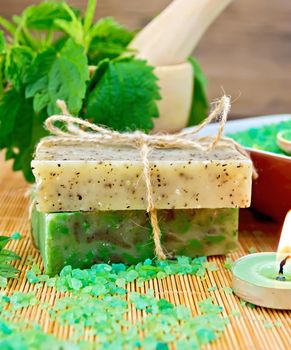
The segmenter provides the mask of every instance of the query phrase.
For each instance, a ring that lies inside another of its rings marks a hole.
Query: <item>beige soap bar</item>
[[[143,176],[143,166],[140,155],[139,150],[129,147],[83,143],[81,145],[69,144],[56,144],[39,147],[36,157],[32,162],[32,167],[36,180],[36,205],[38,210],[44,212],[73,211],[118,210],[145,210],[147,206],[146,195],[146,188]],[[149,157],[153,190],[154,202],[157,209],[221,208],[242,207],[249,207],[251,195],[252,167],[251,161],[236,150],[230,142],[224,143],[219,143],[212,152],[205,153],[192,148],[186,149],[156,149],[151,152]]]

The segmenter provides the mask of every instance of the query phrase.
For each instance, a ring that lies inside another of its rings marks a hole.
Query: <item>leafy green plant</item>
[[[64,99],[71,113],[118,130],[131,130],[140,129],[148,132],[154,127],[153,118],[158,117],[157,101],[160,97],[157,78],[147,62],[134,57],[135,53],[126,48],[135,35],[112,18],[103,18],[94,23],[96,0],[89,0],[84,15],[77,9],[71,7],[64,1],[48,0],[26,8],[21,15],[13,17],[11,22],[0,16],[0,53],[0,150],[6,149],[6,159],[13,159],[13,171],[21,170],[28,182],[34,181],[30,166],[30,162],[37,142],[48,133],[43,127],[44,120],[50,115],[60,112],[56,104],[56,99]],[[204,119],[208,106],[205,94],[205,80],[196,60],[193,65],[196,72],[193,105],[189,123],[194,124]]]
[[[21,258],[19,256],[12,251],[7,249],[5,249],[6,245],[13,239],[18,239],[12,235],[12,237],[4,236],[0,236],[0,287],[5,287],[7,284],[7,279],[10,278],[15,278],[18,273],[20,271],[10,264],[13,261],[18,260]]]

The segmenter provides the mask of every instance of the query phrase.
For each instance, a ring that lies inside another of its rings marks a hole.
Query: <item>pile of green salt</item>
[[[213,263],[208,263],[205,257],[193,259],[179,256],[177,260],[155,261],[148,259],[143,263],[130,266],[122,264],[97,264],[86,270],[74,269],[70,266],[66,266],[59,275],[52,277],[41,274],[38,266],[34,264],[27,274],[27,279],[29,283],[35,284],[36,290],[46,285],[60,292],[70,291],[70,296],[64,296],[52,304],[44,304],[41,308],[46,308],[50,319],[55,321],[60,325],[70,325],[74,330],[69,341],[61,341],[50,335],[44,333],[38,325],[27,321],[17,321],[17,311],[32,305],[39,303],[34,293],[26,293],[16,292],[9,297],[5,295],[0,296],[0,348],[5,350],[28,349],[72,350],[95,349],[134,349],[165,350],[169,349],[171,343],[175,343],[177,349],[200,349],[202,345],[215,340],[225,328],[228,320],[221,317],[222,307],[214,304],[210,298],[203,300],[199,303],[200,314],[193,316],[191,310],[183,305],[176,306],[167,300],[154,298],[154,291],[149,288],[145,294],[130,292],[127,288],[127,283],[135,281],[138,286],[142,286],[144,281],[154,278],[160,279],[175,274],[190,274],[203,277],[207,269],[214,271]],[[143,320],[133,323],[125,319],[125,315],[132,306],[146,314]],[[81,340],[86,328],[86,332],[98,337],[98,343],[94,344]],[[143,338],[139,337],[142,331]]]
[[[286,153],[278,147],[277,142],[277,133],[281,131],[287,130],[291,130],[291,118],[290,120],[272,124],[265,125],[261,127],[257,128],[250,128],[247,130],[234,133],[230,133],[226,135],[232,138],[239,143],[244,146],[260,150],[271,152],[278,154],[286,155]]]

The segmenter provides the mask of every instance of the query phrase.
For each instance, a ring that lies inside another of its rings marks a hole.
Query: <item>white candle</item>
[[[291,211],[289,211],[284,224],[278,249],[278,253],[273,252],[250,254],[236,261],[233,267],[233,289],[236,294],[243,299],[256,305],[270,308],[279,309],[291,310],[291,259],[288,258],[291,253]]]

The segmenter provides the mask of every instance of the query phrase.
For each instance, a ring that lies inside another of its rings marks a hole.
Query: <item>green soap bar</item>
[[[39,212],[34,208],[32,215],[32,230],[35,243],[39,247],[44,263],[45,273],[53,275],[57,273],[66,265],[71,265],[75,268],[85,268],[100,262],[119,262],[134,264],[154,256],[154,246],[152,238],[152,231],[146,211],[140,210],[54,213],[45,213]],[[221,209],[200,209],[162,210],[158,211],[159,222],[162,233],[162,243],[166,251],[172,255],[182,255],[191,256],[225,254],[234,249],[237,245],[238,209],[234,208]]]

